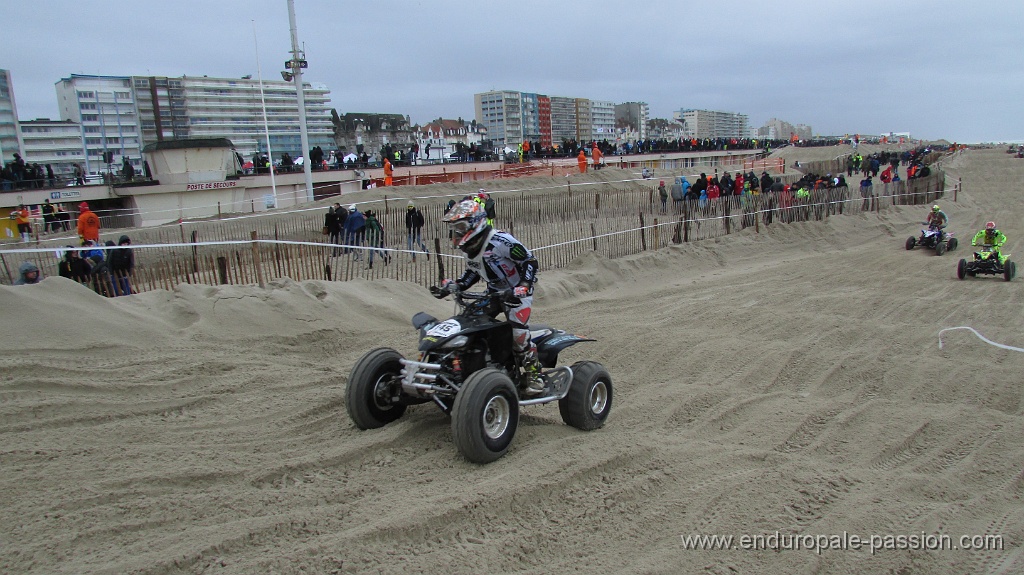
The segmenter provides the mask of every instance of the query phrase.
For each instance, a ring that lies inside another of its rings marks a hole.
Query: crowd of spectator
[[[13,160],[4,164],[0,170],[0,191],[9,191],[25,189],[32,189],[53,188],[58,184],[58,180],[50,164],[41,165],[37,163],[27,164],[19,153],[13,153]]]

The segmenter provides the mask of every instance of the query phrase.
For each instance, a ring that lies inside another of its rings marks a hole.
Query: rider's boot
[[[521,359],[523,391],[528,395],[536,395],[544,392],[544,382],[540,375],[541,367],[538,357],[536,346],[531,346],[527,351],[523,352]]]

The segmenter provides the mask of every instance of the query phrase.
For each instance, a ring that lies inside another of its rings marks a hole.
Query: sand
[[[955,265],[969,247],[941,256],[904,249],[904,239],[918,232],[924,207],[896,207],[879,213],[784,226],[612,260],[584,256],[567,269],[543,271],[534,319],[597,338],[562,353],[566,363],[588,358],[603,363],[615,379],[614,408],[605,428],[587,434],[563,425],[554,405],[528,407],[507,456],[485,467],[466,462],[452,444],[448,418],[432,405],[411,407],[403,419],[380,430],[357,431],[346,417],[343,391],[350,367],[363,352],[382,345],[410,354],[416,341],[408,319],[418,310],[450,315],[451,305],[408,283],[274,280],[268,288],[187,286],[111,300],[57,277],[36,286],[0,287],[5,335],[0,367],[0,573],[646,573],[856,573],[1024,573],[1024,405],[1022,401],[1024,354],[990,346],[964,330],[937,335],[944,327],[971,326],[995,342],[1024,348],[1024,278],[956,280]],[[963,178],[958,202],[941,201],[963,243],[992,217],[1010,238],[1007,252],[1021,251],[1024,162],[998,149],[967,152],[944,165],[951,182]],[[694,550],[683,547],[681,535],[770,535],[774,533],[832,536],[968,535],[1002,536],[1003,550]],[[801,158],[834,157],[844,149],[805,150]]]

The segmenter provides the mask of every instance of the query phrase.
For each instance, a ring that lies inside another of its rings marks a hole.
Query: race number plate
[[[426,335],[440,338],[448,337],[461,331],[461,324],[456,320],[450,319],[437,324],[428,331],[427,330]]]

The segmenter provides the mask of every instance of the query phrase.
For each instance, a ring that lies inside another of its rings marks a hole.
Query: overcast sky
[[[746,114],[754,127],[772,118],[811,126],[816,135],[911,133],[912,137],[967,142],[1024,140],[1024,3],[1017,0],[856,0],[690,1],[686,0],[582,1],[533,0],[481,1],[295,0],[297,30],[309,64],[304,79],[329,86],[332,106],[339,112],[401,113],[420,125],[438,117],[473,119],[473,94],[495,88],[617,102],[642,101],[649,103],[652,117],[671,118],[674,110],[697,108]],[[257,44],[263,79],[278,79],[291,50],[287,0],[3,0],[0,66],[12,72],[19,119],[58,118],[54,83],[71,74],[239,77],[257,73]]]

